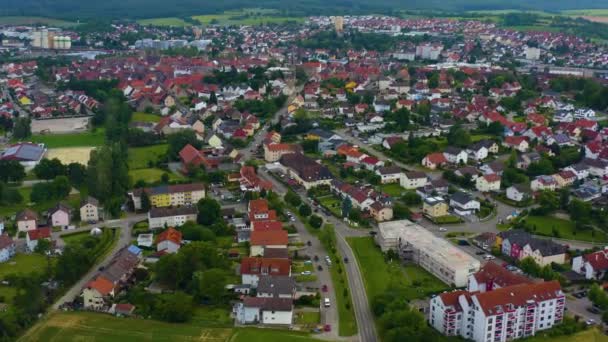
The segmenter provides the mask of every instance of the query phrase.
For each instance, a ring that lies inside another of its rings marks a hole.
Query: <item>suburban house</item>
[[[52,230],[48,227],[45,227],[27,231],[26,238],[26,244],[28,252],[34,252],[37,246],[39,241],[43,239],[50,241],[51,239],[51,234]]]
[[[518,151],[523,153],[527,151],[529,148],[528,137],[522,136],[506,136],[502,144],[504,146],[508,148],[512,148]]]
[[[264,147],[264,157],[265,161],[269,162],[273,162],[280,161],[281,157],[287,154],[297,153],[301,153],[301,146],[296,144],[276,143],[272,143],[268,144],[264,144],[263,149]]]
[[[265,249],[280,248],[287,248],[288,242],[288,235],[287,231],[283,230],[252,230],[250,237],[250,256],[262,256]]]
[[[198,211],[196,206],[183,206],[179,207],[152,207],[148,213],[148,220],[149,228],[153,229],[169,227],[178,227],[189,221],[196,221]]]
[[[94,310],[100,310],[106,306],[106,301],[110,298],[114,297],[115,293],[115,284],[111,281],[102,276],[97,276],[94,280],[90,281],[85,287],[82,292],[83,300],[83,304],[85,309]]]
[[[51,208],[48,212],[49,218],[49,225],[53,227],[59,227],[64,228],[70,225],[71,208],[59,202],[55,207]]]
[[[287,170],[288,174],[299,184],[303,186],[307,190],[313,187],[325,184],[325,185],[329,185],[333,177],[329,169],[325,166],[318,163],[312,159],[299,153],[290,153],[282,156],[280,162]]]
[[[608,270],[608,249],[605,249],[595,252],[583,255],[577,256],[572,259],[572,270],[580,274],[584,275],[586,279],[603,280],[605,275]]]
[[[5,262],[12,258],[15,254],[16,250],[16,246],[14,241],[13,240],[8,234],[4,233],[5,234],[0,234],[0,263]]]
[[[432,170],[433,170],[440,167],[448,162],[448,161],[444,153],[436,152],[437,153],[432,153],[424,157],[422,161],[422,166],[423,166]]]
[[[81,202],[80,207],[80,218],[82,222],[86,222],[95,223],[99,221],[99,216],[100,210],[99,201],[89,195],[86,199]]]
[[[506,198],[516,202],[521,202],[525,200],[530,197],[530,191],[526,186],[519,184],[514,184],[506,189]]]
[[[423,214],[432,219],[440,217],[447,216],[448,214],[448,205],[444,199],[440,197],[426,197],[423,202]]]
[[[241,324],[256,324],[281,325],[291,325],[293,318],[293,303],[292,299],[284,298],[254,297],[245,297],[241,303],[236,304],[234,311],[235,311],[236,321]]]
[[[182,206],[185,205],[196,205],[199,201],[205,197],[205,187],[203,183],[192,183],[188,184],[165,185],[152,188],[136,189],[130,192],[129,194],[137,211],[142,209],[141,201],[143,191],[146,193],[149,199],[151,206],[156,207]]]
[[[465,150],[463,150],[459,148],[451,146],[449,146],[444,150],[444,155],[448,163],[455,164],[466,164],[468,160],[468,155]]]
[[[525,276],[511,272],[504,267],[494,262],[489,262],[483,265],[479,271],[469,277],[467,289],[470,292],[480,292],[480,293],[492,291],[501,288],[522,284],[531,284],[534,282]]]
[[[463,192],[459,191],[454,193],[450,198],[450,206],[454,212],[458,215],[463,216],[473,215],[480,210],[480,202],[474,199],[470,194]]]
[[[424,172],[416,171],[410,171],[404,173],[400,181],[400,186],[406,189],[415,189],[423,187],[427,184],[428,180],[427,176]]]
[[[157,252],[170,253],[177,253],[181,246],[182,240],[182,233],[171,227],[158,235],[156,240],[157,248]]]
[[[386,205],[378,201],[376,201],[370,205],[369,210],[370,214],[377,222],[381,222],[391,220],[393,217],[393,210],[392,206],[388,205]]]
[[[532,180],[530,184],[531,190],[535,192],[538,191],[544,191],[546,190],[555,191],[558,185],[558,184],[554,177],[552,176],[544,175],[540,175],[542,176],[538,176],[533,180]]]
[[[500,190],[501,181],[501,177],[497,174],[486,174],[476,178],[476,189],[481,192],[495,192]]]
[[[257,288],[257,297],[278,298],[287,298],[292,299],[295,297],[296,289],[296,284],[294,278],[287,276],[280,276],[264,275],[260,277]]]
[[[242,191],[253,191],[258,192],[262,190],[272,190],[272,183],[269,181],[263,180],[258,176],[254,167],[252,166],[242,166],[240,170],[240,179],[239,179]]]
[[[550,240],[534,238],[527,232],[520,230],[510,230],[499,233],[497,239],[497,246],[501,248],[501,253],[510,257],[516,260],[520,260],[526,257],[531,257],[538,265],[543,266],[551,264],[553,262],[560,264],[564,263],[566,259],[566,255],[567,247],[556,243]]]
[[[380,176],[381,184],[400,183],[402,179],[403,175],[403,171],[397,166],[393,165],[394,166],[387,166],[376,169],[375,173]]]
[[[30,209],[24,209],[16,215],[16,222],[19,232],[25,232],[36,229],[38,225],[38,214]]]
[[[283,258],[250,257],[246,257],[241,260],[240,269],[242,284],[250,285],[253,288],[257,288],[261,277],[266,276],[291,276],[291,263],[289,259]]]

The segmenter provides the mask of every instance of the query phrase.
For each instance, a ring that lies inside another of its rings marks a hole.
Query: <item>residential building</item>
[[[83,290],[83,305],[85,309],[94,310],[98,310],[102,309],[106,305],[106,301],[110,298],[114,297],[115,293],[115,284],[109,280],[102,276],[98,276],[93,280],[89,282]]]
[[[496,174],[486,174],[476,178],[476,189],[481,192],[496,192],[500,190],[501,181],[501,177]]]
[[[478,272],[470,276],[468,282],[467,291],[472,292],[479,292],[481,293],[520,284],[531,284],[534,282],[525,276],[511,272],[504,267],[494,262],[489,262],[484,265],[481,268]]]
[[[250,237],[250,256],[262,256],[265,249],[280,248],[287,248],[288,242],[288,235],[287,231],[283,230],[252,230]]]
[[[376,169],[375,173],[380,176],[381,184],[398,183],[402,182],[403,172],[398,166],[387,166]]]
[[[272,143],[268,144],[264,144],[263,149],[264,147],[264,157],[265,161],[270,162],[275,162],[280,161],[281,157],[287,154],[297,153],[301,153],[301,146],[296,144],[276,143]]]
[[[293,318],[293,303],[292,299],[282,298],[252,297],[245,297],[242,303],[237,303],[235,309],[236,317],[236,321],[241,324],[256,324],[281,325],[291,325]]]
[[[472,195],[464,192],[458,191],[453,194],[450,198],[450,206],[454,212],[458,215],[463,216],[467,216],[472,215],[479,211],[481,206],[479,201],[475,200]]]
[[[30,209],[25,209],[16,215],[16,221],[17,227],[19,232],[25,232],[36,229],[38,225],[38,214]]]
[[[557,182],[553,176],[543,175],[539,176],[538,176],[533,180],[531,181],[530,186],[531,190],[534,191],[543,191],[547,190],[551,191],[555,191],[557,187]]]
[[[289,259],[285,258],[250,257],[246,257],[241,260],[240,269],[242,280],[242,284],[251,285],[252,288],[257,288],[261,277],[266,276],[291,276],[291,263]]]
[[[262,180],[257,174],[255,168],[252,166],[242,166],[240,170],[240,182],[242,191],[253,191],[258,192],[262,190],[266,190],[267,191],[272,190],[272,183],[266,180]]]
[[[150,229],[155,229],[169,227],[178,227],[189,221],[196,222],[198,211],[196,206],[182,206],[180,207],[152,207],[148,213],[148,223]]]
[[[529,198],[530,198],[529,190],[526,186],[519,184],[514,184],[506,189],[506,197],[511,200],[517,202],[521,202]]]
[[[61,203],[58,203],[55,207],[51,208],[48,212],[49,220],[48,224],[53,227],[59,227],[64,228],[70,225],[71,210],[68,206]]]
[[[407,220],[399,220],[379,223],[379,231],[374,238],[384,252],[393,249],[405,258],[414,262],[422,267],[447,284],[459,287],[466,286],[469,276],[479,270],[480,262],[472,256],[463,251],[446,240],[436,236],[432,233],[419,225]]]
[[[151,206],[156,207],[182,206],[185,205],[196,205],[200,199],[205,198],[205,186],[201,183],[191,183],[189,184],[165,185],[152,188],[138,189],[133,190],[129,194],[132,199],[135,209],[138,210],[142,209],[141,202],[142,191],[145,191],[149,199]]]
[[[318,163],[312,159],[299,153],[290,153],[282,156],[280,162],[287,170],[288,174],[299,184],[303,186],[307,190],[313,187],[321,185],[329,185],[333,177],[331,173],[327,167]]]
[[[563,264],[566,260],[567,247],[547,239],[541,239],[532,237],[529,233],[521,230],[508,230],[498,234],[497,241],[497,246],[501,249],[501,253],[510,257],[516,260],[520,260],[530,256],[538,265],[542,266],[549,265],[554,262],[558,264]]]
[[[16,250],[16,245],[12,238],[11,238],[7,233],[0,234],[0,263],[5,262],[12,258],[15,254]]]
[[[423,166],[432,170],[433,170],[447,163],[447,159],[444,153],[440,153],[438,152],[436,153],[432,153],[423,158],[422,163],[421,161],[422,165]]]
[[[563,320],[565,305],[565,296],[558,281],[554,281],[529,284],[519,284],[480,293],[464,291],[456,291],[443,293],[431,299],[431,305],[429,323],[441,333],[447,336],[458,336],[477,342],[505,342],[510,340],[534,336],[539,331],[549,329]]]
[[[432,219],[440,217],[447,216],[448,214],[448,209],[449,209],[448,205],[444,199],[440,197],[426,197],[423,202],[423,214]]]
[[[584,275],[586,279],[592,280],[603,280],[608,270],[608,248],[603,248],[605,249],[599,251],[583,255],[577,256],[572,259],[572,270],[580,274]]]
[[[177,253],[181,246],[182,240],[182,233],[171,227],[170,227],[158,235],[156,240],[157,246],[157,251],[165,253]]]
[[[0,160],[11,160],[18,161],[22,165],[23,165],[26,172],[31,170],[46,156],[47,150],[43,144],[25,143],[18,143],[7,148],[7,149],[0,153]]]
[[[296,284],[294,278],[287,276],[277,276],[265,275],[260,277],[257,288],[257,297],[276,298],[287,298],[292,299],[295,297],[296,289]]]
[[[428,179],[427,175],[423,172],[417,171],[410,171],[404,173],[402,179],[401,177],[400,184],[402,188],[409,189],[415,189],[423,187],[428,183]]]
[[[99,221],[100,206],[98,200],[90,196],[89,195],[86,199],[81,202],[80,207],[80,218],[82,222],[86,222],[95,223]]]
[[[393,219],[393,210],[392,206],[376,201],[371,205],[369,207],[369,211],[371,216],[378,222],[388,221]]]
[[[451,146],[450,146],[445,149],[444,153],[443,153],[448,163],[455,164],[466,164],[468,160],[468,154],[463,150],[459,148]]]
[[[36,229],[27,231],[26,236],[26,246],[28,252],[34,252],[37,246],[39,241],[44,239],[50,241],[51,239],[51,228],[46,227]]]
[[[502,145],[508,148],[512,148],[519,151],[520,152],[524,153],[525,152],[529,149],[529,145],[528,138],[524,136],[507,136],[503,142]]]

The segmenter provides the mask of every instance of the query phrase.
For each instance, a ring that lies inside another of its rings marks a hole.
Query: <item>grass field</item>
[[[219,25],[256,25],[274,23],[283,23],[291,21],[300,23],[304,21],[305,17],[291,17],[278,15],[275,10],[263,9],[240,9],[242,10],[226,11],[221,14],[203,15],[193,16],[192,18],[204,25],[218,24]]]
[[[53,148],[49,149],[46,158],[51,159],[57,158],[65,165],[72,163],[79,163],[86,166],[90,158],[90,154],[94,147],[66,147],[64,148]]]
[[[159,181],[164,173],[168,174],[170,180],[178,180],[184,178],[172,172],[156,168],[148,168],[144,169],[129,170],[129,175],[135,183],[139,180],[142,180],[148,183],[151,183]]]
[[[173,26],[178,27],[191,26],[191,24],[186,22],[182,19],[175,17],[166,17],[164,18],[159,18],[145,19],[137,20],[137,24],[138,23],[142,25],[165,26]]]
[[[306,335],[290,331],[283,331],[268,329],[244,328],[219,328],[202,326],[195,324],[173,324],[149,320],[117,318],[104,314],[84,312],[57,312],[42,320],[21,337],[19,341],[94,341],[99,342],[130,341],[192,341],[196,340],[206,342],[247,342],[280,341],[308,342],[319,341]]]
[[[608,342],[608,336],[604,335],[597,329],[589,329],[577,333],[572,335],[567,335],[555,337],[548,336],[543,334],[543,332],[537,332],[537,335],[525,340],[527,342]]]
[[[0,16],[0,25],[29,25],[40,24],[49,26],[53,26],[64,27],[78,25],[78,23],[57,19],[41,17],[31,16]]]
[[[526,225],[532,228],[537,227],[531,231],[536,235],[553,236],[554,227],[559,233],[559,238],[573,240],[603,242],[608,241],[608,238],[604,232],[595,231],[594,237],[591,230],[580,231],[576,231],[574,222],[554,217],[538,216],[529,216],[525,218]]]
[[[156,123],[160,121],[161,120],[161,116],[155,114],[151,114],[142,112],[134,112],[131,118],[132,123],[133,122],[149,122]]]
[[[0,281],[10,274],[22,275],[42,272],[44,267],[46,267],[47,263],[45,257],[36,253],[30,254],[18,254],[8,261],[0,264]],[[10,286],[0,285],[0,297],[3,297],[5,302],[10,302],[16,293],[16,289]]]
[[[34,135],[27,140],[37,143],[44,143],[47,148],[63,148],[68,147],[99,146],[103,145],[105,138],[105,131],[102,129],[98,129],[94,132],[60,134],[56,134]]]
[[[406,189],[402,188],[398,183],[393,183],[389,184],[386,184],[380,185],[380,190],[385,193],[392,197],[401,197],[402,193],[406,192]]]
[[[562,14],[570,16],[608,16],[608,9],[580,9],[578,10],[565,10],[561,12]]]
[[[143,147],[129,148],[128,151],[128,159],[129,169],[132,170],[143,169],[150,168],[149,162],[155,164],[158,159],[166,153],[168,145],[166,144],[162,144],[158,145],[155,145]]]
[[[61,238],[66,244],[67,245],[80,245],[83,240],[90,236],[90,232],[79,232],[77,233],[69,234],[61,236]]]
[[[384,256],[371,237],[347,238],[361,268],[366,270],[363,274],[364,281],[369,300],[371,301],[376,296],[383,293],[391,284],[405,286],[408,299],[424,298],[430,293],[439,292],[448,288],[445,284],[418,266],[412,265],[403,266],[398,263],[389,263],[385,261]]]

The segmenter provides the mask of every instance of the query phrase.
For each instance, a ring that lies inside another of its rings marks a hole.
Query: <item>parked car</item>
[[[330,299],[326,297],[324,299],[324,307],[329,307],[331,306]]]
[[[589,307],[588,306],[587,311],[594,314],[600,314],[601,312],[598,308],[594,307]]]
[[[322,287],[322,292],[328,292],[328,287],[325,283]]]
[[[440,227],[439,230],[441,232],[447,232],[447,229],[442,227]]]

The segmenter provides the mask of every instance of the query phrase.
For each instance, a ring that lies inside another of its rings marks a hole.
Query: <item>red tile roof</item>
[[[254,230],[251,234],[250,239],[250,245],[255,246],[288,245],[288,233],[283,230],[276,230],[258,231]]]
[[[496,315],[511,309],[510,306],[519,307],[526,305],[528,301],[539,302],[557,298],[563,296],[560,285],[558,281],[551,281],[532,284],[521,284],[498,289],[490,292],[481,293],[475,295],[478,301],[480,306],[487,316]]]
[[[167,240],[172,242],[178,245],[180,245],[182,241],[182,233],[171,227],[166,230],[160,234],[158,236],[156,242],[157,244]]]
[[[281,222],[277,221],[255,221],[253,222],[252,223],[252,227],[253,231],[277,231],[282,230],[283,226]]]
[[[493,262],[488,262],[476,273],[473,275],[478,283],[487,283],[491,282],[495,284],[502,288],[515,285],[524,284],[529,284],[534,282],[532,280],[522,275],[516,274],[507,270],[507,269]],[[486,291],[490,291],[492,289],[486,289]]]
[[[588,254],[583,257],[585,261],[586,261],[592,266],[594,271],[599,271],[608,269],[608,252],[604,250],[593,253],[589,254]]]
[[[51,237],[51,229],[50,227],[46,227],[44,228],[40,228],[28,231],[27,233],[29,237],[29,239],[33,241],[41,239],[50,239]]]
[[[109,280],[102,276],[98,276],[95,280],[91,281],[87,284],[87,288],[94,289],[98,292],[103,296],[108,295],[114,288],[114,284]]]
[[[290,268],[291,264],[289,259],[273,258],[247,257],[241,260],[241,265],[240,270],[241,274],[260,275],[280,275],[289,276],[291,272],[290,273]]]

